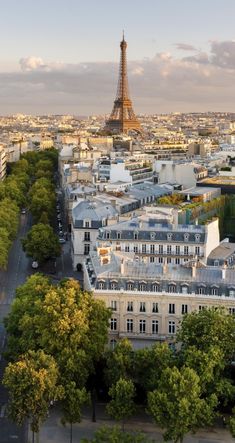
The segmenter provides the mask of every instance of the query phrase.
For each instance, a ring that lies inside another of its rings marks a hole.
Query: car
[[[21,214],[26,214],[26,210],[27,209],[23,208],[22,207]]]
[[[61,215],[57,215],[57,220],[61,220]]]
[[[37,261],[35,261],[37,260],[33,261],[31,266],[32,266],[33,269],[37,269],[39,265]]]
[[[58,226],[60,230],[62,228],[62,224],[59,220]]]
[[[64,234],[62,230],[59,231],[59,236],[63,236]]]
[[[57,211],[59,208],[60,210],[60,205],[58,203],[56,206]]]
[[[66,243],[66,240],[63,238],[59,238],[59,243],[62,244]]]

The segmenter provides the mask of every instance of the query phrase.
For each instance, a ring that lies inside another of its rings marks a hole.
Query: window
[[[121,233],[119,232],[117,232],[117,239],[120,239],[121,237]]]
[[[188,246],[184,246],[184,255],[188,255],[189,251],[189,250]]]
[[[175,334],[175,322],[173,321],[169,321],[168,324],[168,330],[169,334]]]
[[[84,241],[90,241],[90,232],[85,232],[84,235]]]
[[[133,332],[133,319],[127,319],[127,332]]]
[[[206,306],[200,305],[199,306],[199,311],[205,310],[206,308]]]
[[[168,292],[173,293],[177,292],[176,291],[176,286],[172,284],[173,285],[169,285],[168,288]]]
[[[127,283],[127,290],[131,290],[131,292],[134,288],[134,284],[132,283]]]
[[[231,297],[235,297],[235,290],[234,289],[230,289],[229,292],[229,296]]]
[[[189,235],[190,234],[186,233],[184,235],[184,240],[187,241],[189,240]]]
[[[91,227],[91,225],[90,220],[85,220],[84,223],[84,227],[87,228]]]
[[[200,241],[200,234],[195,234],[195,239],[196,241]]]
[[[138,233],[136,231],[134,234],[134,239],[137,240],[138,238]]]
[[[129,246],[125,246],[125,252],[129,252],[130,249]]]
[[[109,239],[110,239],[110,232],[106,232],[106,238]]]
[[[171,254],[172,250],[171,245],[167,245],[167,254]]]
[[[154,239],[155,237],[155,233],[153,232],[152,231],[150,235],[151,239]]]
[[[218,288],[211,288],[211,295],[218,295]]]
[[[146,284],[143,284],[143,283],[139,285],[139,290],[142,291],[146,291],[147,289],[147,288]]]
[[[231,308],[229,308],[229,314],[234,315],[235,313],[235,308],[233,307]]]
[[[110,287],[111,290],[115,290],[119,288],[118,287],[117,282],[111,282]]]
[[[175,304],[170,303],[169,306],[169,311],[168,309],[169,314],[175,314]]]
[[[155,250],[155,245],[152,245],[151,243],[150,248],[150,253],[153,254],[154,254]]]
[[[112,300],[111,303],[111,308],[113,311],[117,311],[117,301],[116,300]]]
[[[146,312],[146,303],[144,302],[140,302],[140,312]]]
[[[159,292],[159,285],[157,284],[153,284],[152,289],[153,292]]]
[[[167,257],[167,263],[170,264],[171,262],[171,258],[169,257]]]
[[[110,327],[111,331],[116,331],[117,329],[117,319],[115,318],[111,318],[110,323]]]
[[[159,257],[158,261],[160,262],[158,263],[163,263],[163,257]]]
[[[180,259],[178,258],[175,259],[175,264],[180,264]]]
[[[167,239],[169,242],[172,238],[172,233],[168,233],[167,235]]]
[[[145,333],[146,331],[146,320],[142,320],[142,318],[139,322],[139,332],[141,333]]]
[[[198,290],[198,294],[202,295],[205,294],[205,288],[203,287],[199,287]]]
[[[186,304],[182,304],[181,311],[181,312],[183,315],[188,313],[188,305]]]
[[[179,255],[180,255],[180,246],[177,245],[176,248],[176,254]]]
[[[159,254],[163,254],[163,245],[159,245]]]
[[[105,287],[105,283],[103,282],[99,282],[98,286],[100,290],[101,289],[104,289]]]
[[[84,244],[84,255],[89,255],[90,249],[90,244]]]
[[[134,246],[133,249],[133,251],[134,253],[138,253],[138,246]]]
[[[195,254],[199,256],[200,254],[200,248],[201,247],[197,246],[195,248]]]
[[[150,257],[150,263],[154,263],[155,259],[155,257],[151,256]]]
[[[188,292],[188,287],[186,286],[182,286],[181,289],[182,294],[187,294]]]
[[[152,334],[158,334],[158,321],[156,320],[152,320]]]
[[[142,253],[146,253],[146,244],[142,244]]]
[[[152,308],[152,312],[154,313],[158,313],[158,303],[154,302],[153,301]]]
[[[133,312],[133,302],[132,301],[128,301],[127,304],[127,311],[129,312]]]

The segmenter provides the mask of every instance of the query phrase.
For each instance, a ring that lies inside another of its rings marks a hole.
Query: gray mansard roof
[[[89,201],[91,200],[86,200],[79,203],[72,211],[72,215],[73,223],[75,228],[83,228],[83,224],[84,220],[91,220],[91,228],[97,229],[102,226],[102,221],[105,219],[109,219],[114,217],[117,215],[117,211],[111,204],[99,202]]]
[[[235,290],[235,269],[224,269],[211,266],[196,267],[193,272],[192,266],[186,265],[187,266],[180,265],[176,266],[172,265],[157,265],[154,263],[147,264],[142,262],[136,262],[133,260],[126,261],[123,266],[121,263],[122,257],[117,254],[111,254],[109,263],[104,265],[101,264],[97,254],[94,252],[87,261],[86,266],[92,288],[99,289],[99,282],[104,282],[105,286],[104,289],[110,289],[110,284],[115,282],[117,290],[128,290],[128,284],[133,283],[133,290],[153,291],[153,285],[157,285],[160,292],[168,292],[169,286],[174,285],[177,293],[181,293],[181,287],[186,285],[188,288],[188,293],[198,293],[198,288],[204,288],[206,294],[210,294],[213,287],[218,291],[217,296],[229,296],[229,290]],[[145,289],[138,288],[140,284],[145,285]]]
[[[147,219],[135,218],[134,219],[118,223],[101,229],[99,235],[99,239],[104,239],[117,240],[117,238],[123,240],[131,240],[135,238],[134,235],[138,232],[138,240],[149,241],[161,241],[182,242],[186,241],[185,235],[187,235],[187,242],[204,243],[206,238],[205,227],[202,225],[174,225],[158,219],[145,218]],[[120,233],[118,238],[116,233]],[[107,232],[109,233],[109,237],[107,236]]]

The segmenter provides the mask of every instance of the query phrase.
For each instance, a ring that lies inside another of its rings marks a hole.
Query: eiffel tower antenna
[[[127,59],[126,55],[127,43],[124,36],[124,29],[123,31],[123,38],[120,44],[121,51],[120,60],[119,71],[119,75],[116,98],[115,99],[113,109],[109,118],[106,122],[106,129],[110,130],[117,133],[126,133],[130,130],[140,131],[140,124],[135,115],[130,98],[129,93],[127,71]]]

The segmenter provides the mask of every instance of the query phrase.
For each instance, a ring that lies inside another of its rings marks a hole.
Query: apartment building
[[[131,340],[135,349],[150,345],[155,341],[166,341],[173,344],[178,326],[184,315],[193,311],[198,311],[211,307],[225,307],[230,315],[235,313],[235,270],[215,267],[208,267],[195,260],[180,266],[162,264],[135,262],[133,253],[128,258],[117,252],[113,253],[111,248],[102,247],[90,255],[86,260],[84,268],[84,286],[86,290],[92,291],[95,297],[104,301],[107,307],[111,308],[112,312],[109,335],[110,346],[114,346],[119,339],[126,337]]]
[[[164,220],[160,220],[150,213],[140,217],[132,218],[131,220],[119,222],[110,226],[101,228],[97,240],[100,246],[105,245],[110,245],[113,251],[119,251],[122,253],[132,253],[135,261],[160,264],[165,262],[168,264],[176,265],[183,264],[193,259],[198,258],[205,263],[210,252],[220,244],[219,233],[218,219],[216,218],[212,221],[204,225],[181,225]]]
[[[6,173],[6,161],[7,163],[6,152],[4,147],[1,143],[0,146],[0,181],[5,179]]]

